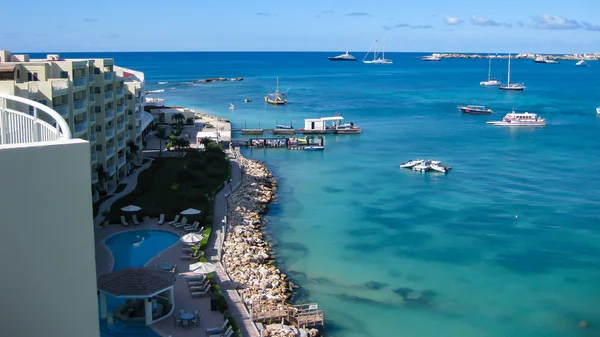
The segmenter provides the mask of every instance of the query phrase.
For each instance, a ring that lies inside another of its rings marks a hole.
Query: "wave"
[[[160,81],[162,82],[157,82],[157,84],[166,84],[169,82],[167,81]]]

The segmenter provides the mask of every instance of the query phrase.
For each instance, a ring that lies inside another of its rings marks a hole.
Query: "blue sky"
[[[25,52],[76,51],[306,51],[366,51],[374,39],[386,39],[386,51],[520,52],[565,53],[600,52],[600,0],[549,0],[539,1],[517,0],[428,0],[424,1],[380,0],[319,0],[274,1],[254,0],[204,1],[200,0],[92,1],[63,0],[55,2],[34,0],[30,1],[7,1],[2,7],[3,13],[19,13],[19,15],[3,15],[0,31],[0,49]]]

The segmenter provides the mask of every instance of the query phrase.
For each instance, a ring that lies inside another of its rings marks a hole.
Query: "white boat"
[[[555,61],[557,60],[547,58],[547,57],[542,55],[538,55],[534,60],[535,63],[554,64],[558,64],[561,62]]]
[[[231,103],[230,102],[229,110],[235,110],[235,106]]]
[[[332,61],[356,61],[356,59],[354,56],[350,55],[348,51],[344,54],[332,57],[328,57],[329,60]]]
[[[304,150],[309,151],[322,151],[324,150],[324,146],[306,146],[302,149]]]
[[[527,112],[523,113],[517,113],[513,111],[505,116],[502,121],[492,121],[486,123],[496,126],[546,126],[546,120],[540,117],[536,114]]]
[[[600,107],[597,107],[596,110],[597,114],[600,115]]]
[[[442,173],[447,173],[451,168],[452,167],[445,166],[443,165],[439,162],[432,161],[430,167],[433,170]]]
[[[401,163],[400,166],[400,168],[411,168],[417,165],[422,163],[424,160],[419,159],[417,160],[410,160],[405,163]]]
[[[576,63],[576,66],[579,67],[586,67],[590,66],[583,60],[585,59],[582,59]]]
[[[482,86],[500,86],[501,84],[501,82],[495,79],[491,79],[491,57],[492,56],[488,55],[489,62],[488,69],[488,76],[487,81],[481,81],[480,84]]]
[[[424,160],[419,164],[417,165],[412,168],[413,171],[424,172],[429,171],[431,168],[432,162],[429,160]]]
[[[425,56],[420,59],[423,61],[439,61],[442,59],[436,55],[431,55],[429,56]]]
[[[385,39],[382,43],[382,47],[381,48],[382,52],[382,56],[378,58],[377,46],[377,40],[375,40],[367,53],[364,57],[363,59],[363,63],[368,64],[391,64],[393,63],[391,59],[385,59]],[[372,49],[373,51],[373,60],[366,60],[367,57],[371,51]]]
[[[509,53],[508,58],[508,75],[507,84],[506,86],[502,86],[502,84],[499,88],[500,90],[513,91],[523,91],[525,88],[524,84],[516,83],[511,84],[510,81],[511,71],[510,73],[511,68],[511,64],[510,62],[511,58]]]

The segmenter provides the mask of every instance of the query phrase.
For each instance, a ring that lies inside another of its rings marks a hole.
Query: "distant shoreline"
[[[569,60],[578,61],[582,59],[587,60],[600,60],[600,54],[567,54],[563,55],[543,54],[531,54],[517,54],[511,55],[511,59],[530,59],[532,60],[539,56],[542,56],[548,59],[559,60]],[[507,59],[509,54],[500,54],[502,55],[494,54],[486,55],[482,54],[460,53],[434,53],[430,55],[436,56],[440,58],[447,58],[454,59],[458,58],[463,59],[485,59],[489,58],[498,59]]]

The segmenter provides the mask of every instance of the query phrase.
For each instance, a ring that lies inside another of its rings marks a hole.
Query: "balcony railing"
[[[94,103],[95,101],[95,94],[91,93],[89,96],[89,101],[90,103]]]
[[[110,127],[112,128],[107,128],[105,131],[105,139],[108,139],[114,137],[114,132],[115,134],[114,127]]]
[[[104,95],[104,98],[107,99],[113,99],[113,92],[112,90],[110,91],[106,91]]]
[[[52,89],[55,91],[63,91],[68,90],[69,86],[69,83],[67,79],[53,79],[51,83]]]
[[[88,120],[80,122],[74,124],[74,129],[75,133],[80,133],[88,130]]]
[[[92,132],[90,136],[90,142],[95,142],[97,141],[97,137],[95,132]]]
[[[68,104],[64,104],[64,105],[55,106],[52,108],[62,116],[68,118],[69,112],[69,108]]]
[[[119,131],[123,131],[125,129],[125,125],[124,122],[118,122],[117,124],[117,128]]]
[[[87,84],[87,80],[86,77],[78,77],[73,79],[73,86],[77,87],[81,86],[85,86]]]
[[[83,109],[87,108],[87,100],[85,99],[82,99],[74,101],[74,109],[77,110]]]
[[[123,96],[124,94],[124,88],[122,87],[118,87],[116,90],[116,94],[119,96]]]
[[[114,156],[115,152],[115,148],[112,146],[109,147],[107,144],[106,153],[106,158],[110,158],[110,157]]]
[[[105,72],[104,75],[104,79],[105,81],[109,81],[113,80],[113,72]]]
[[[125,147],[125,138],[122,138],[118,140],[117,145],[118,148],[121,149]]]
[[[138,110],[135,114],[135,118],[137,119],[141,119],[142,115],[143,114],[139,111]]]
[[[114,116],[114,110],[112,109],[108,109],[106,110],[105,111],[105,118],[113,118]]]
[[[141,135],[142,131],[142,128],[140,127],[136,127],[136,136],[137,136]]]
[[[90,73],[88,77],[88,82],[90,83],[94,83],[95,81],[95,75],[92,73]]]
[[[98,181],[98,174],[97,172],[93,172],[91,176],[92,183],[97,183]],[[95,154],[94,152],[93,154]]]
[[[93,162],[97,162],[97,152],[93,151],[95,152],[91,152],[91,161]]]
[[[117,105],[117,113],[120,114],[124,113],[124,106],[122,103],[121,105]]]
[[[96,122],[96,117],[95,113],[90,113],[89,115],[89,119],[90,123]]]
[[[109,176],[113,176],[115,174],[116,170],[116,166],[114,164],[107,167],[107,172]]]
[[[63,139],[71,139],[72,137],[70,129],[66,121],[54,110],[40,103],[28,99],[0,93],[0,144],[18,144],[35,142],[52,141]],[[32,107],[34,113],[30,114],[8,108],[19,103]],[[47,119],[54,120],[52,124],[38,118],[42,115]]]
[[[122,155],[118,157],[118,166],[121,167],[125,164],[126,160],[126,159],[125,155]]]

